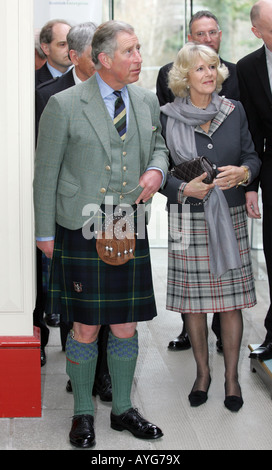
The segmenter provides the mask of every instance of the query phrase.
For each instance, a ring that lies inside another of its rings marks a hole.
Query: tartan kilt
[[[190,225],[186,223],[186,228],[182,227],[181,213],[177,213],[168,217],[169,240],[168,261],[167,296],[166,309],[182,313],[208,313],[225,312],[237,309],[249,308],[256,304],[256,297],[248,234],[247,216],[244,205],[230,208],[230,212],[239,248],[242,263],[242,267],[229,270],[217,279],[210,273],[208,247],[208,230],[203,212],[190,212]],[[186,245],[176,241],[178,232],[181,240],[189,240]]]
[[[82,234],[82,229],[72,230],[57,225],[53,258],[51,268],[47,299],[46,313],[60,313],[64,322],[78,322],[89,325],[102,325],[135,322],[150,320],[157,315],[153,286],[148,238],[140,238],[136,240],[135,258],[120,266],[112,266],[105,263],[99,258],[96,249],[96,241],[95,237],[89,240],[85,239]]]

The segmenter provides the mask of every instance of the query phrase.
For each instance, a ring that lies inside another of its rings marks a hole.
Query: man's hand
[[[54,245],[54,240],[49,240],[51,241],[37,241],[36,243],[38,248],[44,253],[46,257],[52,259],[53,255]]]
[[[255,191],[249,191],[245,193],[246,201],[246,208],[248,217],[253,218],[261,218],[261,216],[258,205],[258,193]]]
[[[160,189],[162,181],[162,174],[160,170],[152,169],[151,170],[147,170],[140,178],[139,183],[139,185],[143,187],[143,190],[135,202],[138,205],[141,201],[144,202],[148,201],[148,199],[152,198],[156,192]]]

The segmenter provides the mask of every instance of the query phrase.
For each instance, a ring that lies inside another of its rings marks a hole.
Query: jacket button
[[[108,165],[104,168],[108,171],[112,170],[110,169],[112,168]]]
[[[213,144],[209,143],[207,146],[208,149],[213,149]]]
[[[123,156],[126,156],[127,154],[127,152],[125,150],[123,153]]]
[[[123,166],[123,170],[126,171],[127,169],[127,167],[125,166]]]
[[[123,184],[124,188],[127,184],[127,182],[124,181]]]
[[[101,193],[105,193],[106,191],[106,189],[105,188],[101,188],[100,191]]]

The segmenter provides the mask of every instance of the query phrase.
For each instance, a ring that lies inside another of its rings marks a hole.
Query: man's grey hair
[[[192,25],[195,21],[205,17],[212,19],[217,23],[218,30],[220,30],[219,23],[217,18],[214,14],[207,10],[203,10],[199,11],[193,15],[189,23],[189,31],[191,35],[192,33]]]
[[[67,36],[68,50],[75,50],[79,56],[84,52],[86,48],[92,44],[93,37],[95,32],[98,26],[92,22],[87,22],[75,26],[71,28]]]
[[[115,52],[117,48],[117,37],[118,33],[122,32],[126,32],[131,35],[134,34],[134,28],[129,24],[121,21],[111,20],[100,25],[97,29],[94,35],[92,43],[92,60],[95,65],[96,69],[102,68],[100,62],[98,58],[99,54],[103,52],[113,59]]]

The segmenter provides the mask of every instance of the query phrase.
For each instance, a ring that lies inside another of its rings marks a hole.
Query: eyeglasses
[[[207,36],[213,37],[217,37],[219,35],[220,31],[221,30],[212,30],[208,32],[203,32],[201,31],[196,33],[196,36],[199,38],[203,38]]]

